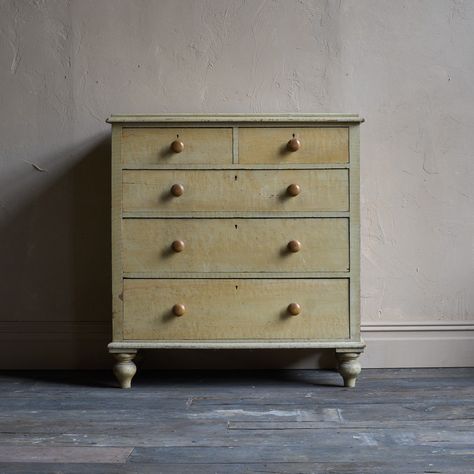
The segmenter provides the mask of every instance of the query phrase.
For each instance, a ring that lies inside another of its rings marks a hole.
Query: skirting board
[[[364,368],[401,368],[424,367],[467,367],[474,366],[474,322],[437,322],[391,323],[367,323],[362,325],[363,337],[367,345],[366,350],[360,360]]]
[[[111,328],[109,322],[5,322],[0,322],[0,369],[109,369],[113,361],[107,352],[107,345],[110,341]],[[474,322],[452,322],[392,323],[363,323],[363,337],[367,345],[361,364],[366,368],[461,367],[474,366]],[[145,358],[145,368],[238,368],[242,369],[263,368],[329,368],[334,365],[334,360],[327,351],[323,353],[305,350],[297,351],[243,351],[225,351],[216,359],[214,351],[168,351],[165,358],[162,351],[149,351]]]

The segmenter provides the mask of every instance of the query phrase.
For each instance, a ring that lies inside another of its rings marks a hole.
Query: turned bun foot
[[[355,387],[357,377],[361,371],[361,366],[358,360],[360,353],[345,352],[335,353],[338,361],[338,370],[344,381],[344,386],[351,388]]]
[[[136,372],[136,366],[133,360],[136,354],[134,353],[115,353],[114,356],[117,361],[113,368],[113,372],[121,387],[125,389],[131,388],[131,383],[132,379]]]

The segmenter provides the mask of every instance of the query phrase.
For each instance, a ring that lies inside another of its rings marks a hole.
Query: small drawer
[[[143,165],[158,164],[232,164],[232,128],[142,128],[124,128],[122,132],[121,155],[123,164]]]
[[[230,171],[216,170],[209,171],[201,170],[131,170],[123,172],[123,212],[167,212],[172,213],[202,211],[215,212],[220,211],[253,212],[304,211],[347,211],[349,206],[348,191],[348,170],[234,170]]]
[[[122,224],[123,240],[123,257],[124,271],[132,273],[215,272],[321,272],[328,271],[347,272],[349,268],[349,227],[347,218],[237,219],[212,219],[194,218],[173,219],[125,219]]]
[[[320,340],[347,339],[349,335],[348,279],[307,279],[303,280],[279,279],[159,279],[152,280],[124,280],[124,339],[129,340],[263,340],[267,339],[300,340]]]
[[[297,163],[306,164],[342,164],[349,162],[349,132],[347,127],[326,127],[312,128],[308,127],[292,128],[272,128],[256,127],[254,128],[239,128],[239,163],[250,164],[266,163],[271,164]]]

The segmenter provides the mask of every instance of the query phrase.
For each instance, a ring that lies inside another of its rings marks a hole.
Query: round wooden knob
[[[297,184],[292,184],[287,187],[287,191],[288,195],[293,196],[293,197],[299,195],[301,191],[301,189],[299,185]]]
[[[295,137],[295,134],[293,134],[293,138],[288,141],[287,146],[288,151],[295,152],[300,149],[301,145],[301,144],[300,140]]]
[[[172,309],[173,314],[176,316],[181,316],[185,314],[186,308],[184,304],[175,304]]]
[[[172,249],[176,252],[181,252],[184,250],[185,246],[184,242],[180,240],[175,240],[177,241],[173,241],[172,245]]]
[[[297,303],[292,303],[288,305],[287,310],[290,315],[296,315],[300,314],[301,310],[301,306]]]
[[[173,152],[176,153],[180,153],[184,150],[184,146],[185,146],[183,141],[179,139],[179,135],[177,135],[177,139],[172,142],[170,147]]]
[[[290,252],[294,252],[295,253],[300,251],[302,246],[301,247],[301,243],[297,240],[292,240],[288,243],[287,247]]]
[[[171,194],[176,197],[183,195],[184,191],[184,186],[181,184],[173,184],[173,185],[170,190]]]

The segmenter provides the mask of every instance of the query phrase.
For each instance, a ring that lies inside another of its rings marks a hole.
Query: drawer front
[[[232,164],[232,128],[123,128],[122,133],[121,153],[123,164],[145,165],[150,164],[196,164],[200,163],[215,164]],[[184,147],[181,152],[172,151],[172,145],[175,140],[183,143]]]
[[[239,163],[247,164],[267,163],[275,164],[294,163],[311,164],[326,163],[330,164],[345,163],[349,162],[349,133],[347,127],[331,128],[263,128],[258,127],[254,128],[239,128]],[[300,148],[296,151],[290,151],[287,146],[294,134],[300,143]]]
[[[124,271],[133,273],[150,272],[292,272],[348,271],[349,262],[348,229],[348,218],[307,218],[271,219],[124,219],[123,224],[123,257]],[[290,241],[298,241],[301,245],[301,250],[294,252],[290,251],[287,246]],[[184,249],[178,252],[172,249],[173,242],[184,243]]]
[[[130,340],[217,340],[248,339],[322,339],[347,339],[349,335],[349,322],[348,279],[307,279],[303,280],[275,279],[242,280],[238,279],[158,279],[154,280],[124,280],[124,338]],[[300,305],[300,313],[292,316],[287,309],[292,302]],[[184,314],[176,316],[172,310],[175,305],[184,305]]]
[[[197,170],[123,171],[123,208],[125,212],[156,211],[165,212],[226,211],[348,211],[348,170],[239,170],[225,171],[217,170],[211,171]]]

